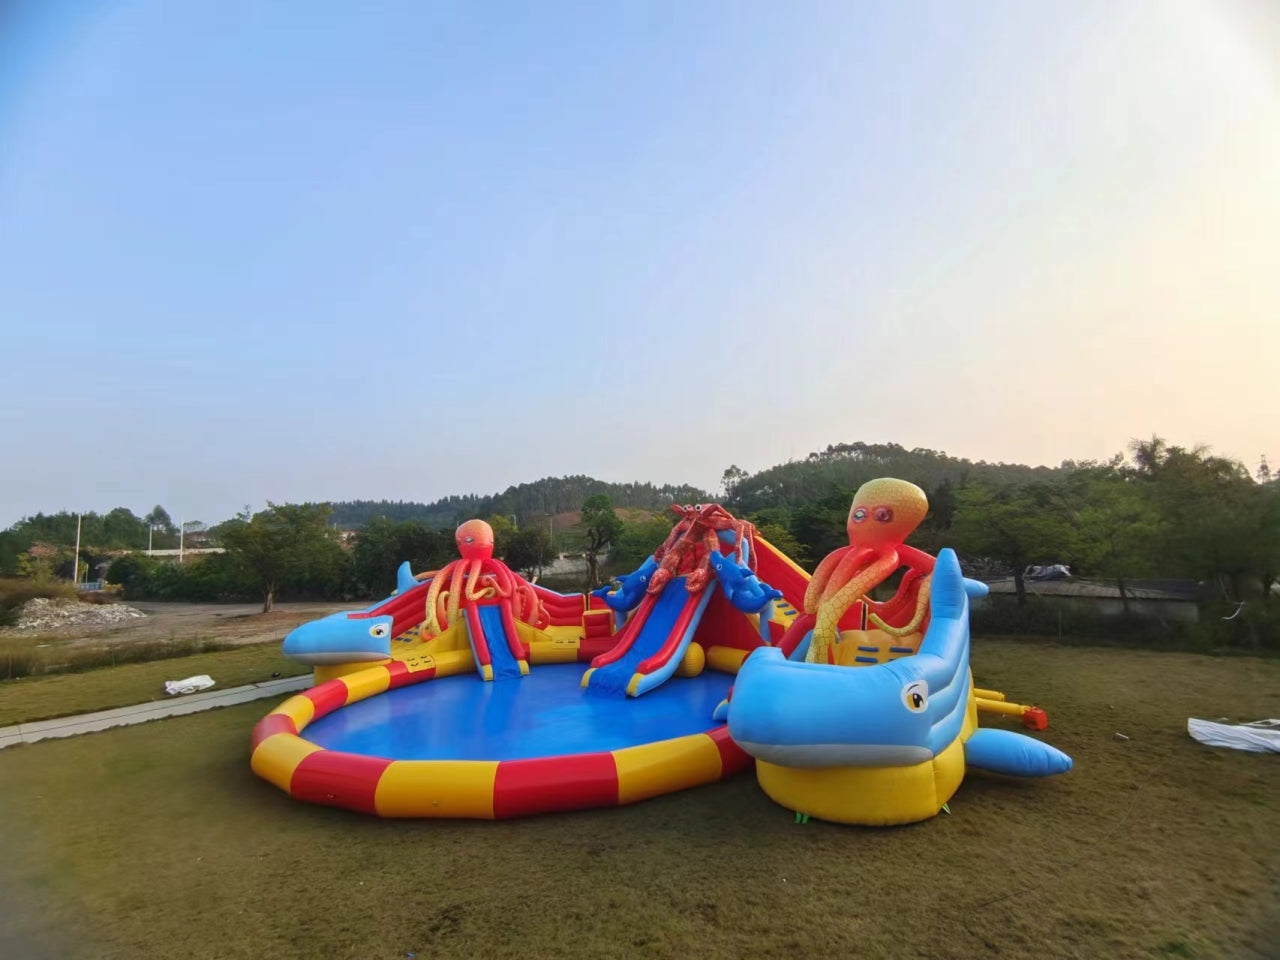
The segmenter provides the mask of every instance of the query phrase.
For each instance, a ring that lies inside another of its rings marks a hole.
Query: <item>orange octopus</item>
[[[440,570],[421,575],[419,579],[431,579],[426,600],[424,628],[432,634],[440,634],[456,621],[460,607],[464,601],[470,604],[490,598],[512,598],[512,612],[516,619],[529,623],[539,623],[546,619],[545,611],[531,584],[511,571],[501,560],[493,558],[494,534],[490,525],[483,520],[472,519],[459,526],[454,537],[462,559],[453,561]]]
[[[804,601],[805,624],[812,622],[812,637],[806,657],[807,662],[833,663],[832,649],[839,636],[840,621],[853,604],[860,601],[866,605],[869,621],[892,636],[906,636],[919,628],[927,615],[932,556],[902,544],[928,513],[928,500],[922,489],[906,481],[884,478],[866,482],[856,493],[847,521],[850,546],[833,551],[820,563],[808,585]],[[905,563],[911,566],[894,598],[882,604],[871,601],[865,595]],[[907,624],[891,627],[885,620],[898,618],[913,605],[915,610]]]

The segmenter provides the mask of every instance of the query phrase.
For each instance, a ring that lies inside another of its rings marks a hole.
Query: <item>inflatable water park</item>
[[[455,532],[459,557],[440,570],[416,573],[403,563],[393,595],[360,611],[339,613],[301,625],[284,639],[284,653],[313,667],[315,684],[272,709],[252,730],[253,772],[298,800],[386,817],[503,818],[628,804],[724,779],[754,767],[759,787],[797,818],[874,826],[912,823],[934,817],[947,806],[969,769],[1025,778],[1068,772],[1071,758],[1032,734],[1047,729],[1046,712],[974,686],[970,665],[969,603],[987,592],[985,584],[965,578],[952,549],[934,556],[904,543],[928,513],[926,494],[912,483],[885,478],[861,486],[847,515],[848,544],[825,557],[811,575],[719,504],[674,505],[674,529],[637,570],[587,594],[560,594],[522,577],[494,555],[493,530],[482,520],[467,520]]]

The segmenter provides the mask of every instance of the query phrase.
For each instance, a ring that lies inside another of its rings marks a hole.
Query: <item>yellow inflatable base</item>
[[[954,794],[963,780],[965,764],[963,743],[958,738],[932,760],[911,766],[893,767],[794,768],[778,766],[758,759],[756,765],[758,782],[768,796],[788,809],[827,821],[857,825],[880,826],[911,823],[934,817]]]

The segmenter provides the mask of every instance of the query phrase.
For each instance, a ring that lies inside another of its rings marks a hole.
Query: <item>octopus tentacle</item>
[[[814,572],[807,586],[804,601],[804,611],[808,613],[816,613],[819,603],[834,570],[844,556],[856,548],[850,546],[838,548],[830,553],[823,559]]]
[[[916,593],[920,587],[919,581],[922,576],[927,576],[927,572],[914,568],[909,568],[903,577],[893,597],[886,601],[876,601],[868,597],[862,598],[869,612],[878,614],[884,618],[891,618],[908,605],[914,605]]]
[[[819,609],[847,584],[855,575],[877,556],[878,552],[875,548],[854,546],[842,559],[833,572],[823,593],[818,602]]]
[[[439,620],[437,606],[446,576],[458,560],[445,566],[432,578],[425,603],[425,626],[428,631],[434,634],[443,633],[443,628]]]
[[[466,591],[466,598],[470,601],[490,598],[496,595],[502,597],[509,595],[509,591],[503,591],[500,586],[500,581],[497,571],[499,567],[491,558],[474,559],[469,570]]]
[[[464,560],[457,563],[454,569],[447,600],[446,617],[447,625],[451,625],[457,622],[461,602],[465,589],[463,582],[467,566],[477,562]]]
[[[501,560],[486,560],[486,566],[490,569],[494,576],[496,592],[497,596],[503,598],[510,597],[516,588],[516,578],[510,569]]]
[[[838,625],[841,618],[850,606],[870,588],[898,568],[897,551],[890,549],[846,583],[828,599],[824,600],[818,611],[812,639],[806,658],[808,662],[829,662],[829,652],[838,634]]]
[[[931,587],[931,577],[925,577],[920,583],[916,599],[915,611],[910,621],[902,627],[894,627],[889,625],[876,613],[869,614],[868,620],[881,630],[893,637],[901,637],[906,636],[917,631],[927,614]]]

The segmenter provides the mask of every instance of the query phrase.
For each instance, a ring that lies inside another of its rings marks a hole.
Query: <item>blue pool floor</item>
[[[306,727],[301,736],[323,748],[396,760],[508,760],[613,750],[706,731],[716,726],[711,715],[734,679],[727,674],[707,670],[697,678],[675,678],[637,698],[600,695],[579,687],[586,664],[532,665],[526,678],[482,682],[474,673],[438,678],[383,693],[338,710]]]

